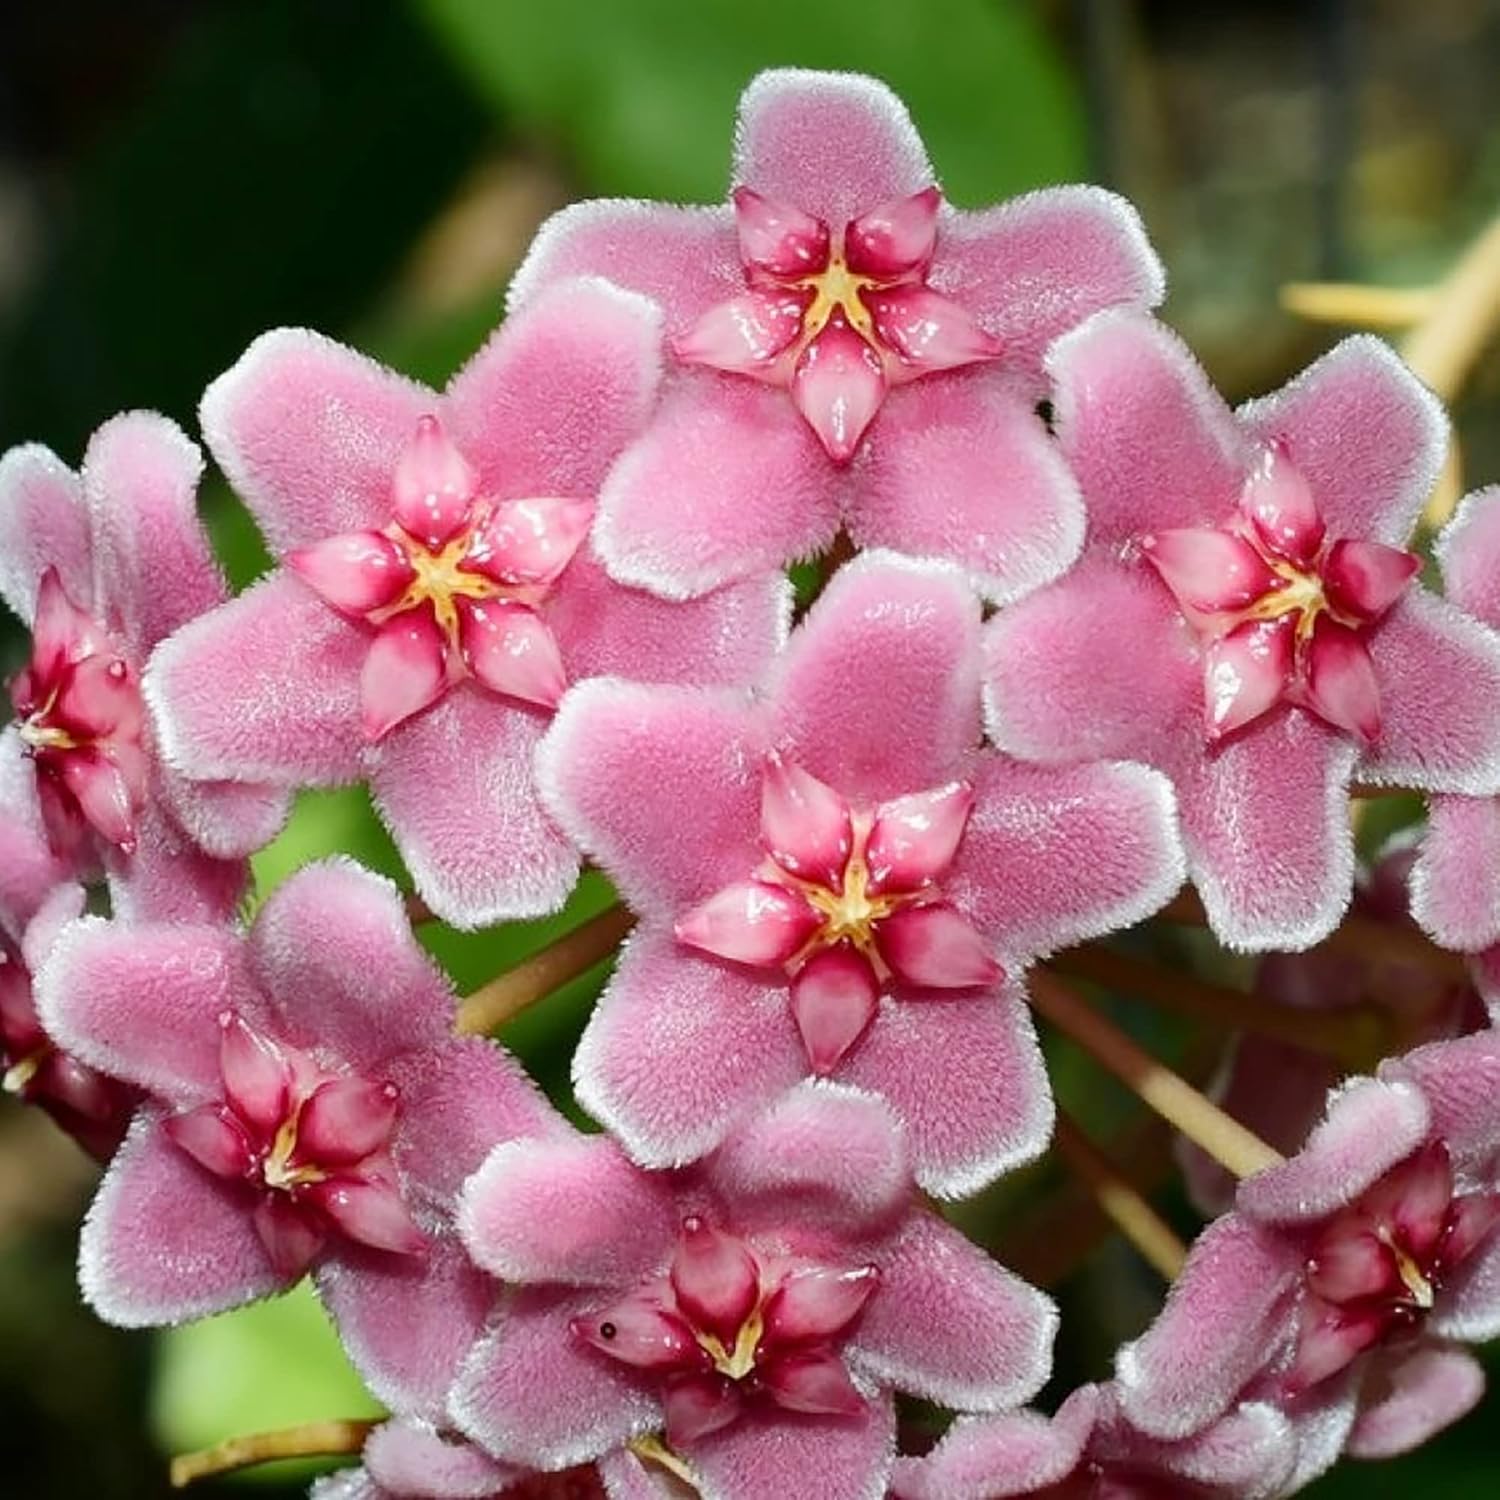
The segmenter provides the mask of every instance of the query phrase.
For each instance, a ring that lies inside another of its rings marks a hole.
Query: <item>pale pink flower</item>
[[[578,1098],[646,1165],[679,1165],[705,1153],[743,1120],[809,1074],[836,1077],[885,1096],[910,1132],[919,1181],[944,1196],[967,1193],[1044,1148],[1053,1105],[1020,982],[1031,958],[1142,919],[1167,901],[1183,875],[1169,790],[1161,776],[1135,765],[1103,764],[1060,770],[1025,766],[979,748],[979,604],[957,569],[869,553],[838,571],[756,693],[646,687],[602,679],[570,693],[537,762],[549,807],[642,918],[585,1033],[573,1065]]]
[[[1500,1037],[1489,1029],[1457,1040],[1433,1043],[1382,1066],[1379,1077],[1352,1079],[1332,1096],[1326,1117],[1297,1155],[1242,1182],[1234,1210],[1201,1234],[1153,1327],[1118,1354],[1117,1377],[1125,1416],[1155,1436],[1177,1439],[1198,1431],[1242,1399],[1269,1399],[1291,1418],[1299,1433],[1298,1483],[1331,1464],[1340,1451],[1387,1454],[1415,1446],[1471,1408],[1483,1389],[1482,1371],[1460,1345],[1495,1337],[1500,1325]]]
[[[914,1199],[900,1129],[882,1102],[856,1090],[810,1081],[747,1124],[698,1168],[672,1173],[642,1171],[606,1136],[498,1147],[465,1188],[460,1229],[472,1255],[511,1289],[492,1330],[475,1349],[451,1398],[461,1428],[497,1458],[544,1470],[620,1455],[634,1439],[655,1438],[719,1500],[815,1493],[829,1500],[871,1500],[883,1493],[894,1439],[893,1388],[966,1410],[1004,1410],[1029,1398],[1047,1376],[1056,1314],[1049,1300],[997,1264]]]
[[[285,1289],[310,1267],[353,1360],[379,1398],[414,1418],[438,1418],[459,1360],[484,1323],[492,1298],[450,1230],[458,1186],[497,1141],[558,1132],[551,1112],[511,1059],[487,1040],[454,1038],[452,990],[411,936],[400,895],[390,883],[346,862],[328,862],[300,870],[269,898],[246,937],[224,925],[118,924],[85,917],[64,931],[39,976],[38,1002],[47,1031],[82,1061],[140,1088],[147,1097],[84,1222],[79,1272],[85,1298],[107,1322],[142,1327],[200,1317]]]
[[[556,909],[577,878],[578,855],[540,809],[531,774],[531,754],[567,681],[606,671],[657,680],[729,681],[755,672],[781,636],[786,586],[767,574],[689,607],[674,607],[609,581],[585,547],[597,489],[614,457],[647,420],[659,377],[659,318],[650,303],[591,279],[561,285],[509,321],[439,396],[350,350],[300,329],[266,333],[205,394],[201,415],[208,443],[285,566],[177,635],[156,654],[146,691],[170,759],[194,777],[251,776],[284,785],[324,785],[365,779],[424,900],[445,920],[470,928]]]
[[[1221,941],[1248,950],[1307,948],[1328,935],[1349,903],[1355,861],[1346,800],[1351,779],[1476,794],[1500,789],[1500,638],[1420,586],[1405,545],[1443,459],[1447,423],[1438,402],[1377,339],[1349,338],[1277,393],[1231,413],[1180,340],[1140,315],[1107,311],[1059,341],[1050,353],[1058,437],[1089,505],[1089,543],[1079,563],[1060,581],[1001,611],[988,632],[991,734],[1004,750],[1049,763],[1129,756],[1165,770],[1177,787],[1190,872]]]
[[[1132,207],[1107,191],[1079,186],[1043,190],[977,213],[946,205],[904,104],[883,84],[860,75],[780,69],[755,77],[740,102],[729,203],[706,208],[612,199],[573,204],[545,223],[512,286],[511,305],[519,308],[560,277],[592,272],[650,296],[663,306],[673,363],[660,412],[613,472],[601,495],[598,549],[614,576],[678,598],[827,547],[842,524],[857,543],[957,561],[995,597],[1013,597],[1057,575],[1077,553],[1084,521],[1076,488],[1037,415],[1043,352],[1052,339],[1102,307],[1154,305],[1163,295],[1163,275]]]

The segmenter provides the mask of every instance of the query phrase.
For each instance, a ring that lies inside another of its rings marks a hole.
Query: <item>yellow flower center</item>
[[[291,1191],[297,1187],[326,1180],[327,1173],[314,1166],[306,1165],[292,1166],[291,1161],[297,1146],[297,1123],[299,1110],[281,1124],[262,1166],[262,1176],[266,1186],[274,1190]]]
[[[754,1369],[756,1353],[764,1331],[764,1321],[758,1306],[741,1326],[732,1348],[727,1348],[714,1335],[695,1332],[697,1342],[711,1358],[717,1372],[732,1380],[741,1380]]]
[[[394,523],[384,533],[401,548],[415,575],[401,596],[392,603],[370,614],[369,619],[376,625],[423,605],[430,605],[436,620],[454,650],[459,649],[459,618],[455,601],[460,598],[484,600],[520,590],[508,590],[485,574],[464,567],[473,546],[473,526],[466,526],[439,551],[433,552]]]
[[[864,289],[888,284],[877,278],[853,272],[848,268],[841,244],[833,249],[827,267],[821,271],[798,279],[790,284],[796,287],[813,289],[813,299],[803,316],[803,337],[808,340],[821,332],[835,312],[841,312],[846,322],[874,349],[879,347],[872,317],[859,295]]]

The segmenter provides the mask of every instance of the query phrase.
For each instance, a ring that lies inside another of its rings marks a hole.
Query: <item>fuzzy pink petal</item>
[[[237,860],[267,845],[282,828],[290,811],[291,793],[284,787],[232,780],[194,781],[160,764],[157,794],[168,816],[187,833],[191,841],[218,859]]]
[[[518,584],[554,584],[578,552],[591,527],[595,508],[592,499],[573,499],[544,496],[498,501],[479,541],[471,546],[466,564],[504,582]]]
[[[865,860],[870,872],[869,890],[878,893],[913,893],[934,881],[947,870],[964,835],[974,803],[974,789],[968,781],[956,781],[934,789],[912,793],[878,805],[865,849]]]
[[[379,742],[392,730],[430,706],[448,690],[447,640],[429,608],[421,607],[396,616],[380,627],[369,645],[360,676],[361,719],[364,736],[371,743]]]
[[[1002,344],[982,328],[966,309],[924,285],[905,285],[882,290],[866,290],[861,297],[871,314],[878,337],[898,355],[899,363],[887,371],[894,383],[1001,357]]]
[[[515,1486],[523,1486],[528,1477],[526,1472],[496,1461],[472,1444],[460,1441],[410,1419],[408,1412],[399,1420],[386,1421],[371,1433],[364,1446],[364,1461],[372,1479],[392,1495],[447,1500],[490,1500]]]
[[[951,871],[943,879],[944,894],[1013,962],[1041,955],[1132,925],[1161,908],[1180,886],[1184,873],[1171,784],[1158,773],[1138,765],[1098,763],[1070,768],[1042,768],[993,756],[974,773],[975,806]]]
[[[844,1417],[858,1417],[864,1409],[864,1399],[851,1380],[841,1357],[830,1349],[813,1348],[772,1353],[758,1368],[758,1375],[767,1393],[780,1409],[793,1412]]]
[[[812,428],[830,458],[841,466],[849,461],[884,400],[888,384],[882,359],[878,352],[839,317],[829,322],[804,349],[793,370],[790,389],[794,404]]]
[[[837,474],[812,431],[790,406],[786,393],[738,377],[696,374],[671,382],[646,434],[626,451],[602,488],[593,544],[613,577],[673,599],[692,598],[726,582],[818,552],[830,544],[838,527]]]
[[[869,553],[840,569],[783,652],[772,691],[776,748],[853,802],[875,802],[944,784],[957,775],[963,754],[977,742],[979,731],[978,655],[979,605],[956,570]]]
[[[546,721],[531,711],[503,703],[471,685],[460,685],[432,709],[397,730],[383,743],[370,779],[378,812],[392,834],[420,894],[445,921],[465,930],[558,910],[577,877],[578,856],[542,810],[531,766]]]
[[[1027,1009],[1013,984],[997,995],[950,997],[935,995],[889,1003],[839,1072],[840,1081],[883,1096],[906,1128],[918,1183],[941,1197],[964,1197],[1006,1171],[1034,1158],[1044,1148],[1054,1120],[1052,1096]]]
[[[741,1327],[760,1302],[759,1266],[755,1258],[737,1237],[723,1233],[696,1214],[682,1220],[681,1232],[670,1265],[670,1283],[680,1311],[697,1329],[711,1333],[732,1348]]]
[[[113,914],[129,922],[223,922],[234,917],[246,888],[249,873],[246,861],[211,858],[194,845],[168,813],[165,799],[159,796],[149,799],[138,821],[136,852],[128,859],[112,859],[107,873]]]
[[[156,1111],[142,1110],[103,1180],[84,1223],[79,1251],[80,1281],[84,1299],[106,1321],[124,1327],[158,1326],[205,1316],[266,1296],[284,1284],[270,1266],[251,1219],[250,1203],[237,1185],[220,1182],[165,1136]]]
[[[69,864],[53,855],[37,800],[35,767],[13,725],[0,730],[0,928],[18,940],[50,892],[69,878]]]
[[[1385,1357],[1374,1364],[1364,1379],[1359,1415],[1348,1440],[1347,1452],[1353,1457],[1368,1460],[1389,1458],[1412,1450],[1475,1408],[1485,1391],[1485,1371],[1467,1351],[1423,1341],[1402,1357]]]
[[[991,953],[988,944],[964,914],[944,901],[899,910],[880,924],[877,946],[899,985],[943,990],[993,986],[1001,979],[1003,971]]]
[[[614,582],[591,556],[579,556],[548,598],[546,621],[562,647],[566,664],[574,680],[596,675],[619,675],[636,682],[689,683],[739,683],[757,679],[784,640],[791,605],[790,588],[782,574],[772,571],[720,588],[696,600],[674,602]]]
[[[1306,657],[1305,693],[1308,707],[1324,721],[1346,732],[1363,744],[1374,744],[1381,735],[1381,696],[1378,676],[1362,633],[1342,626],[1325,615],[1317,620]]]
[[[804,1076],[806,1064],[790,1013],[785,982],[762,984],[724,966],[686,953],[669,934],[644,930],[629,941],[611,983],[584,1032],[572,1068],[579,1103],[620,1138],[634,1159],[654,1167],[689,1162],[718,1144],[733,1126]]]
[[[1350,739],[1303,713],[1284,713],[1267,717],[1217,747],[1209,757],[1191,757],[1175,780],[1190,873],[1204,901],[1212,928],[1227,946],[1250,951],[1302,949],[1321,941],[1337,923],[1349,904],[1353,877],[1353,845],[1347,817],[1347,790],[1356,751]]]
[[[283,328],[266,333],[252,343],[236,364],[208,387],[199,410],[206,443],[238,494],[246,501],[274,551],[278,553],[330,535],[382,526],[391,516],[391,480],[423,414],[432,409],[433,394],[356,352],[307,329]]]
[[[298,1117],[298,1146],[300,1155],[323,1166],[352,1167],[386,1144],[398,1115],[397,1092],[388,1084],[351,1077],[333,1079],[319,1085],[303,1104]]]
[[[1303,1149],[1285,1162],[1259,1172],[1241,1184],[1236,1202],[1241,1214],[1271,1225],[1313,1222],[1354,1201],[1380,1177],[1416,1150],[1428,1134],[1429,1112],[1422,1094],[1414,1088],[1365,1078],[1350,1081],[1332,1098],[1327,1117],[1314,1131]]]
[[[1203,691],[1199,643],[1159,579],[1146,566],[1125,564],[1100,549],[1090,551],[1062,580],[1000,611],[987,625],[984,640],[986,715],[991,736],[1001,748],[1026,758],[1052,762],[1119,757],[1160,760],[1165,740],[1201,734]],[[1152,665],[1150,672],[1120,672],[1121,653]]]
[[[1369,650],[1380,686],[1380,737],[1359,768],[1361,773],[1381,782],[1456,792],[1492,793],[1500,789],[1500,637],[1425,591],[1413,587],[1369,636]]]
[[[600,1353],[570,1332],[570,1321],[599,1312],[600,1291],[550,1288],[519,1288],[506,1295],[492,1331],[474,1346],[449,1401],[459,1428],[497,1458],[529,1467],[556,1469],[595,1459],[636,1435],[661,1426],[661,1408],[649,1385],[622,1363]]]
[[[861,1412],[848,1417],[803,1415],[771,1407],[746,1412],[739,1420],[688,1446],[684,1456],[702,1479],[703,1500],[749,1500],[753,1497],[816,1495],[821,1500],[876,1500],[884,1494],[894,1449],[895,1419],[888,1396],[867,1401]]]
[[[478,487],[478,476],[434,415],[425,414],[418,420],[416,431],[398,461],[392,476],[391,493],[394,518],[409,535],[416,538],[431,550],[438,551],[463,525]]]
[[[446,1418],[446,1396],[470,1347],[483,1334],[498,1293],[493,1281],[470,1262],[455,1237],[432,1238],[421,1257],[385,1254],[342,1243],[317,1272],[317,1288],[350,1358],[376,1397],[401,1414],[441,1422]]]
[[[886,1218],[909,1194],[910,1174],[906,1144],[894,1115],[883,1099],[842,1085],[812,1080],[801,1083],[735,1131],[704,1168],[723,1198],[784,1228],[789,1202],[801,1205],[800,1214],[824,1228],[847,1225],[856,1232]],[[838,1141],[838,1150],[830,1151],[829,1141]]]
[[[1273,709],[1285,696],[1293,674],[1296,618],[1289,614],[1270,621],[1246,621],[1211,643],[1204,654],[1205,731],[1214,742],[1239,730]]]
[[[224,1011],[218,1018],[220,1037],[220,1068],[225,1099],[235,1114],[263,1137],[272,1135],[286,1118],[291,1100],[292,1072],[289,1061],[280,1044],[234,1011]]]
[[[833,888],[839,884],[852,847],[852,826],[849,805],[839,793],[796,764],[774,754],[768,758],[763,775],[760,815],[761,844],[776,863],[789,874]]]
[[[571,1135],[544,1142],[525,1140],[498,1145],[464,1187],[459,1230],[474,1260],[498,1279],[514,1282],[553,1282],[584,1286],[622,1286],[659,1273],[679,1231],[676,1202],[664,1181],[635,1167],[608,1137]]]
[[[567,686],[567,675],[558,643],[547,623],[534,609],[520,602],[502,600],[477,602],[463,601],[458,606],[463,657],[478,682],[490,691],[547,710],[555,708]]]
[[[454,1002],[448,983],[413,937],[400,894],[391,882],[347,860],[333,859],[304,867],[284,882],[265,903],[251,932],[251,947],[256,973],[278,1016],[281,1032],[300,1045],[324,1047],[356,1070],[374,1070],[401,1051],[443,1043],[451,1029]]]
[[[1467,495],[1461,502],[1453,519],[1439,536],[1434,549],[1442,571],[1445,595],[1457,606],[1493,628],[1500,628],[1500,486],[1490,486]]]
[[[65,592],[82,608],[93,603],[92,543],[80,479],[49,449],[37,443],[10,448],[0,458],[0,596],[28,628],[35,617],[39,581],[48,567],[56,570]]]
[[[755,717],[742,694],[644,686],[602,678],[580,684],[571,691],[537,752],[538,778],[548,810],[570,837],[609,874],[636,911],[677,913],[755,868],[763,759]],[[680,837],[682,819],[690,819],[694,837]]]
[[[623,446],[642,428],[654,402],[660,370],[660,312],[653,303],[592,276],[546,288],[513,314],[451,382],[443,398],[444,417],[455,443],[479,470],[483,492],[505,498],[544,495],[591,499]]]
[[[1304,568],[1314,564],[1326,534],[1326,527],[1317,507],[1316,499],[1304,475],[1291,464],[1279,442],[1266,445],[1240,496],[1239,507],[1263,545],[1273,553]]]
[[[1248,540],[1230,532],[1214,527],[1167,528],[1142,535],[1139,544],[1146,558],[1156,569],[1179,602],[1190,609],[1206,613],[1240,610],[1278,587],[1277,577]]]
[[[1296,1253],[1248,1221],[1232,1214],[1219,1219],[1200,1235],[1158,1318],[1141,1337],[1121,1349],[1116,1360],[1117,1382],[1124,1414],[1132,1423],[1154,1436],[1176,1439],[1189,1435],[1227,1411],[1246,1384],[1275,1351],[1286,1321],[1285,1301],[1299,1267]]]
[[[587,275],[599,276],[653,299],[662,307],[669,330],[680,330],[710,307],[744,288],[744,276],[733,210],[728,204],[685,208],[639,200],[597,199],[570,204],[543,222],[511,284],[507,303],[512,312],[536,298],[542,289],[564,279]]]
[[[856,215],[892,200],[917,193],[933,184],[933,171],[903,102],[884,84],[863,75],[782,68],[759,73],[740,99],[732,180],[838,227]]]
[[[856,1320],[880,1281],[881,1271],[872,1264],[849,1270],[814,1268],[797,1271],[783,1281],[766,1303],[764,1314],[767,1332],[772,1341],[798,1343],[830,1339],[842,1333]]]
[[[960,375],[922,379],[893,394],[872,433],[860,483],[849,503],[848,527],[856,543],[953,561],[971,573],[989,597],[1005,602],[1054,579],[1078,556],[1086,522],[1078,488],[1033,407],[1001,381]]]
[[[764,272],[780,279],[790,279],[826,268],[830,257],[830,226],[793,205],[769,198],[742,186],[731,194],[741,255],[748,272]]]
[[[1431,1043],[1381,1064],[1381,1079],[1418,1091],[1430,1114],[1432,1136],[1446,1143],[1460,1170],[1487,1172],[1490,1159],[1500,1150],[1500,1112],[1493,1107],[1500,1094],[1500,1030],[1486,1028],[1467,1036]]]
[[[1354,539],[1341,539],[1333,544],[1324,563],[1323,574],[1329,601],[1335,609],[1362,619],[1373,620],[1383,615],[1402,594],[1421,569],[1421,558],[1414,553],[1379,543]]]
[[[1420,383],[1382,340],[1359,334],[1343,341],[1277,392],[1240,408],[1239,417],[1263,440],[1280,444],[1287,458],[1306,478],[1330,535],[1403,545],[1436,479],[1444,457],[1448,424],[1439,400]]]
[[[749,880],[728,885],[678,918],[673,931],[681,943],[715,957],[759,967],[777,967],[787,962],[805,946],[821,924],[819,915],[803,896],[778,884]]]
[[[130,925],[87,916],[63,930],[36,981],[36,1003],[46,1029],[60,1045],[94,1067],[177,1103],[194,1104],[220,1098],[220,1015],[229,1008],[259,1024],[264,1008],[247,972],[242,941],[228,928],[164,924]]]
[[[802,332],[806,295],[788,291],[751,290],[714,305],[673,339],[670,347],[677,360],[718,370],[777,381],[777,358]]]
[[[955,1229],[931,1213],[914,1213],[895,1241],[876,1251],[880,1281],[852,1334],[849,1346],[850,1363],[876,1381],[948,1406],[969,1410],[1003,1410],[1032,1398],[1049,1376],[1058,1317],[1053,1301],[999,1265]]]
[[[867,958],[844,943],[814,954],[795,973],[790,986],[791,1007],[812,1073],[822,1076],[832,1072],[859,1040],[876,1014],[881,984]]]
[[[396,602],[415,575],[405,553],[385,534],[374,529],[328,536],[288,553],[286,565],[331,606],[351,616],[358,617]]]
[[[852,270],[889,280],[923,270],[931,259],[936,242],[941,193],[936,186],[929,186],[916,193],[892,199],[863,212],[849,223],[845,232],[845,255]]]
[[[369,644],[368,633],[344,619],[300,580],[285,572],[275,572],[233,600],[186,626],[156,650],[143,685],[164,758],[176,769],[204,780],[246,778],[286,784],[352,781],[359,774],[361,749],[359,679]]]
[[[1220,522],[1233,511],[1250,462],[1250,451],[1233,417],[1186,346],[1165,327],[1135,312],[1104,312],[1058,341],[1046,358],[1055,386],[1055,422],[1062,453],[1076,476],[1087,507],[1091,540],[1118,541],[1147,532]]]
[[[1500,1336],[1500,1234],[1492,1227],[1487,1237],[1450,1276],[1427,1322],[1428,1331],[1436,1336],[1466,1343],[1483,1343]]]
[[[1464,951],[1479,951],[1500,940],[1500,802],[1493,798],[1469,798],[1439,795],[1430,798],[1428,828],[1411,875],[1411,907],[1413,918],[1443,946]]]

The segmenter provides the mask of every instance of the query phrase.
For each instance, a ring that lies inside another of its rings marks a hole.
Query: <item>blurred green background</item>
[[[1500,201],[1500,0],[1251,0],[1207,6],[1188,0],[754,0],[246,0],[23,0],[0,9],[0,445],[39,438],[75,462],[93,425],[121,407],[155,406],[193,428],[197,393],[266,325],[306,322],[360,344],[409,372],[440,383],[498,318],[504,286],[541,217],[570,198],[607,193],[708,201],[723,195],[735,96],[755,69],[780,63],[861,69],[886,77],[908,100],[950,197],[967,207],[1062,179],[1103,180],[1138,200],[1174,285],[1168,313],[1235,397],[1271,386],[1332,338],[1277,311],[1276,288],[1289,278],[1338,277],[1417,285],[1439,276]],[[121,1500],[165,1494],[163,1452],[254,1428],[370,1410],[308,1295],[156,1338],[102,1329],[77,1307],[71,1258],[92,1169],[40,1119],[0,1106],[0,1494]],[[1066,1270],[1057,1390],[1104,1372],[1110,1350],[1149,1316],[1161,1289],[1123,1246],[1107,1242]],[[1319,1486],[1319,1495],[1493,1494],[1500,1476],[1496,1400],[1439,1442],[1398,1464],[1348,1467]],[[1055,1269],[1066,1225],[1036,1208],[1056,1173],[1045,1165],[954,1215],[1038,1276]],[[263,888],[314,854],[341,847],[399,874],[360,793],[308,797],[288,833],[257,863]],[[465,938],[425,933],[462,988],[472,986],[608,897],[592,884],[558,922]],[[506,1037],[555,1092],[598,979],[574,986]],[[1488,359],[1458,408],[1470,483],[1500,479],[1500,360]],[[1145,1153],[1162,1143],[1065,1051],[1053,1058],[1059,1088],[1097,1133]],[[204,500],[232,578],[242,586],[265,562],[251,525],[214,482]],[[1196,1042],[1141,1015],[1125,1017],[1157,1047],[1200,1066]],[[8,622],[0,636],[0,668],[14,663],[21,638]],[[300,1493],[260,1474],[254,1494]],[[1189,1229],[1192,1221],[1168,1187],[1163,1202]]]

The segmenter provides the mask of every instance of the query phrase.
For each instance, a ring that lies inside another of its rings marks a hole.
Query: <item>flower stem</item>
[[[1355,328],[1405,330],[1430,316],[1438,300],[1438,289],[1434,287],[1391,288],[1355,283],[1317,282],[1293,282],[1282,285],[1279,301],[1285,310],[1310,322],[1340,324]]]
[[[635,918],[621,905],[613,905],[466,997],[458,1008],[454,1029],[462,1034],[486,1034],[610,956],[634,924]]]
[[[1058,1114],[1053,1144],[1075,1174],[1087,1185],[1102,1210],[1144,1259],[1169,1282],[1176,1278],[1186,1258],[1186,1247],[1143,1195],[1127,1179],[1066,1113]]]
[[[1274,1040],[1335,1060],[1354,1072],[1370,1067],[1394,1047],[1389,1015],[1373,1007],[1359,1006],[1325,1010],[1311,1010],[1279,1003],[1205,981],[1192,974],[1180,974],[1150,960],[1104,947],[1088,945],[1057,954],[1047,965],[1052,971],[1133,995],[1166,1010],[1229,1031],[1242,1031]]]
[[[1413,371],[1444,400],[1450,402],[1457,396],[1488,343],[1500,329],[1500,218],[1496,218],[1478,235],[1436,291],[1433,306],[1403,342],[1401,353]]]
[[[170,1483],[176,1489],[206,1478],[273,1461],[296,1458],[336,1457],[358,1454],[379,1420],[333,1419],[278,1430],[233,1437],[212,1447],[171,1459]]]
[[[1277,1152],[1171,1070],[1143,1050],[1139,1045],[1052,975],[1035,969],[1028,978],[1033,1007],[1130,1088],[1149,1106],[1238,1178],[1245,1177],[1283,1160]]]
[[[414,927],[426,924],[436,920],[435,914],[424,900],[414,893],[405,895],[404,902],[408,922]]]

